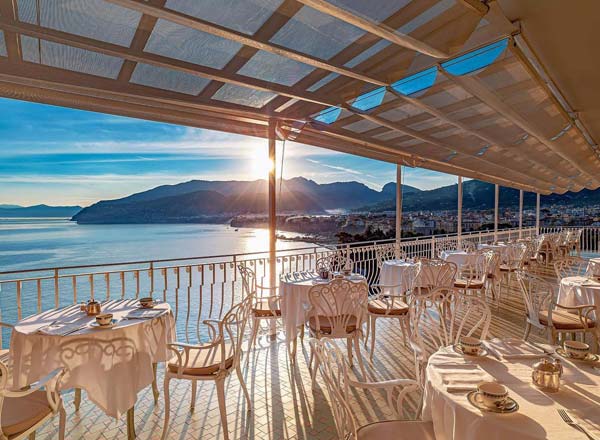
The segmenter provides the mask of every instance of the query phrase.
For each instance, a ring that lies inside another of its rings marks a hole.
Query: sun
[[[273,161],[269,160],[267,152],[260,152],[256,151],[250,159],[250,172],[253,178],[260,179],[267,179],[270,171],[274,168]]]

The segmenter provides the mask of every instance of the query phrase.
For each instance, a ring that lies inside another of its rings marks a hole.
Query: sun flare
[[[260,179],[267,179],[270,171],[274,168],[273,162],[268,158],[268,154],[262,153],[257,153],[250,158],[250,172],[253,178]]]

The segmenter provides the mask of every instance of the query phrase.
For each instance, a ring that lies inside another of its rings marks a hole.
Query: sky
[[[252,180],[266,177],[268,168],[267,144],[264,139],[71,109],[22,101],[0,98],[0,204],[14,204],[28,206],[39,204],[87,206],[101,200],[118,198],[165,184],[174,184],[194,179],[213,180]],[[283,168],[283,179],[301,176],[323,183],[354,180],[378,190],[386,183],[396,179],[396,165],[286,141]],[[456,176],[405,166],[403,183],[425,189],[456,183]],[[278,142],[277,157],[281,160],[282,142]],[[278,161],[277,167],[278,179],[282,164]]]

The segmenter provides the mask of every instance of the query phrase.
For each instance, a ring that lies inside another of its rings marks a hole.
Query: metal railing
[[[3,321],[13,323],[29,315],[53,308],[63,307],[94,298],[102,301],[123,298],[136,298],[150,295],[168,302],[172,307],[176,318],[178,338],[182,340],[202,340],[204,333],[203,319],[220,318],[243,294],[241,278],[237,269],[239,264],[252,268],[260,279],[269,280],[269,252],[255,252],[232,255],[221,255],[181,259],[173,259],[34,269],[19,271],[0,272],[0,310]],[[452,234],[406,239],[397,244],[394,240],[386,240],[326,246],[322,245],[277,251],[277,274],[314,270],[316,260],[332,252],[345,252],[353,262],[355,270],[365,275],[370,283],[378,279],[377,251],[400,246],[401,251],[409,257],[422,257],[435,258],[437,249],[450,241],[457,244],[467,240],[477,243],[488,243],[496,241],[507,241],[535,235],[535,228],[501,230],[496,234],[492,231],[463,233],[461,237]]]

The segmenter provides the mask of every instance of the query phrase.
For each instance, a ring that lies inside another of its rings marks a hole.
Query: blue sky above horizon
[[[252,180],[266,177],[267,149],[265,140],[257,138],[52,106],[0,98],[0,140],[0,204],[17,204],[26,206],[44,203],[54,205],[89,205],[99,200],[117,198],[164,184],[173,184],[193,179],[216,180]],[[385,184],[395,180],[395,165],[296,143],[287,142],[282,176],[286,178],[303,176],[321,183],[356,180],[378,190]],[[456,183],[456,176],[420,169],[405,168],[404,184],[429,189]],[[278,142],[278,160],[281,156],[281,142]],[[278,161],[277,173],[281,165]]]

